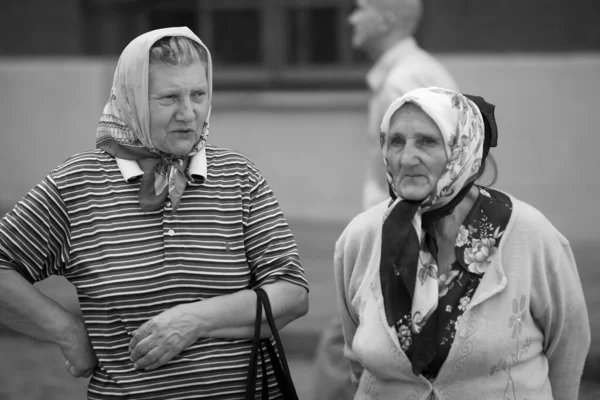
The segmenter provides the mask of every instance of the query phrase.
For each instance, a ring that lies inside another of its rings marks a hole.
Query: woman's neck
[[[438,265],[438,276],[448,273],[456,260],[455,247],[456,238],[460,227],[475,203],[479,192],[477,187],[473,186],[462,200],[454,209],[452,213],[446,216],[435,223],[434,227],[437,250],[436,258]]]
[[[479,189],[474,185],[459,204],[454,208],[453,212],[438,221],[434,227],[437,242],[454,243],[458,234],[459,228],[471,210],[479,194]]]

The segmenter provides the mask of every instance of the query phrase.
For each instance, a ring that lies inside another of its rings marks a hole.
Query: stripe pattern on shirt
[[[87,394],[90,400],[104,400],[128,398],[143,400],[166,399],[243,399],[251,344],[249,340],[200,339],[163,367],[147,372],[135,370],[129,358],[130,334],[150,318],[177,305],[227,294],[273,282],[280,279],[308,288],[293,236],[270,187],[255,166],[240,153],[208,145],[206,149],[208,176],[188,184],[175,215],[169,201],[158,211],[143,213],[137,200],[141,181],[125,182],[114,159],[100,149],[75,155],[57,168],[22,200],[0,223],[0,268],[13,268],[32,283],[53,275],[63,275],[76,287],[82,312],[99,364],[90,381]],[[280,398],[267,353],[270,398]]]

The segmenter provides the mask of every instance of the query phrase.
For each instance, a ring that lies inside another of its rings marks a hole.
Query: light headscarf
[[[208,85],[208,102],[212,101],[212,63],[209,50],[195,34],[187,27],[175,27],[150,31],[139,36],[129,43],[120,56],[115,72],[109,99],[105,106],[96,131],[96,146],[116,157],[129,160],[138,160],[146,158],[156,158],[160,159],[152,172],[145,171],[139,195],[140,205],[145,212],[159,209],[168,195],[173,203],[173,210],[176,210],[186,184],[192,180],[183,167],[183,160],[194,155],[203,149],[209,133],[210,107],[198,142],[188,155],[181,157],[162,153],[152,145],[150,134],[150,117],[148,95],[150,62],[149,57],[150,47],[162,37],[186,37],[199,44],[206,52],[208,58],[206,69]]]
[[[381,145],[389,184],[395,198],[385,213],[382,231],[382,246],[380,272],[383,298],[388,325],[393,326],[402,316],[395,305],[399,301],[397,285],[405,285],[412,296],[411,325],[413,336],[413,371],[417,373],[423,370],[435,356],[433,341],[437,332],[422,332],[428,319],[438,306],[438,266],[431,252],[437,253],[437,249],[432,249],[424,245],[427,233],[433,234],[431,227],[423,224],[427,212],[435,213],[441,210],[447,215],[464,197],[476,179],[482,162],[485,133],[484,121],[477,105],[464,95],[445,89],[432,87],[416,89],[405,94],[390,105],[381,122]],[[406,103],[411,103],[419,107],[435,122],[442,134],[448,161],[444,171],[430,195],[422,201],[410,201],[401,198],[395,190],[387,158],[391,116]]]

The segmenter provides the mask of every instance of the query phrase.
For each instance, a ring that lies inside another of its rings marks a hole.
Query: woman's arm
[[[228,338],[252,338],[254,334],[254,327],[257,296],[253,290],[245,290],[229,295],[212,298],[197,304],[196,313],[198,321],[198,327],[199,337]],[[279,331],[291,322],[307,314],[309,307],[307,290],[303,287],[281,280],[262,287],[269,297],[276,326]],[[265,312],[263,308],[261,338],[271,337],[272,333],[268,325]]]
[[[586,305],[581,284],[572,251],[566,239],[559,235],[553,242],[548,244],[545,254],[540,254],[544,267],[533,283],[532,304],[532,313],[544,334],[544,351],[549,361],[549,377],[555,400],[576,399],[587,353],[590,347],[591,335]]]
[[[351,305],[349,296],[350,280],[356,259],[354,252],[357,246],[345,246],[344,242],[341,238],[336,245],[334,260],[334,272],[338,305],[344,339],[344,356],[349,359],[351,370],[349,371],[352,382],[357,386],[363,371],[363,367],[354,356],[352,349],[352,343],[359,323],[358,318]]]
[[[135,368],[150,370],[163,365],[199,339],[206,337],[236,339],[253,339],[257,296],[253,290],[244,290],[232,294],[214,297],[206,300],[176,306],[152,318],[135,331],[130,343],[131,359],[134,363]],[[306,288],[280,280],[262,287],[269,297],[276,326],[280,329],[308,312],[308,297]],[[266,338],[272,335],[267,323],[266,316],[263,309],[261,337]]]
[[[69,312],[37,290],[31,282],[40,281],[53,274],[58,274],[63,270],[68,258],[70,230],[66,208],[52,177],[48,176],[25,196],[0,222],[0,321],[9,327],[28,336],[57,344],[61,349],[67,360],[67,369],[74,376],[89,376],[97,362],[88,337],[87,331],[81,318]]]
[[[15,271],[0,269],[0,322],[16,331],[39,340],[51,342],[59,346],[69,364],[69,372],[76,377],[89,377],[98,361],[91,346],[85,326],[81,318],[71,313],[42,293]]]

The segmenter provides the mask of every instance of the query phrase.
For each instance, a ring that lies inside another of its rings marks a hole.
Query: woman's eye
[[[430,147],[435,146],[437,143],[438,142],[434,139],[429,138],[425,138],[421,140],[421,144],[425,146]]]
[[[398,137],[393,137],[390,142],[392,146],[396,147],[401,146],[404,144],[404,140],[402,138]]]

